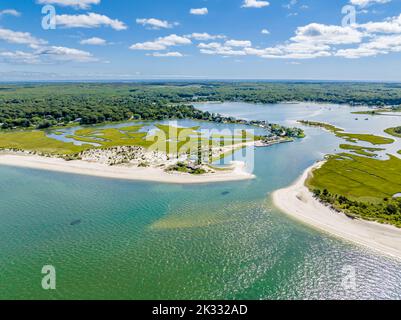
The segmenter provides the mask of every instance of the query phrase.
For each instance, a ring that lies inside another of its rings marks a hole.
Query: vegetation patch
[[[374,157],[377,156],[376,151],[382,151],[386,149],[378,148],[373,148],[360,146],[354,145],[345,144],[341,144],[340,147],[341,149],[346,150],[352,152],[356,154],[370,157]]]
[[[303,120],[298,122],[305,125],[319,127],[327,130],[333,133],[338,137],[345,139],[346,141],[354,143],[360,141],[368,142],[374,145],[379,145],[390,144],[394,142],[394,140],[389,138],[374,135],[370,134],[361,134],[347,133],[342,129],[334,126],[330,124],[320,122],[306,121]]]
[[[397,127],[391,128],[385,130],[386,133],[393,136],[397,137],[401,137],[401,126]]]
[[[75,154],[93,147],[89,145],[84,145],[78,146],[73,144],[60,141],[47,137],[45,131],[13,131],[11,132],[6,132],[0,133],[0,149],[11,149],[15,150],[36,152],[41,154],[60,155],[66,155]]]
[[[401,159],[393,156],[384,161],[350,154],[341,154],[330,156],[325,164],[320,168],[314,171],[312,175],[307,179],[306,184],[310,190],[314,192],[315,196],[325,203],[330,205],[335,209],[343,212],[352,217],[357,217],[395,225],[401,228],[401,200],[392,197],[401,192]]]
[[[401,112],[401,106],[395,106],[391,108],[377,108],[372,110],[368,110],[362,111],[352,112],[353,114],[370,115],[382,115],[388,112]]]
[[[187,164],[182,162],[178,162],[178,163],[166,169],[166,171],[173,172],[187,173],[190,174],[199,175],[206,174],[208,171],[201,166],[199,165],[194,166],[196,165]]]
[[[143,126],[131,126],[133,127],[119,128],[110,128],[106,129],[90,128],[81,129],[76,131],[74,135],[66,136],[69,138],[71,138],[77,141],[100,145],[103,148],[107,148],[119,146],[138,146],[149,147],[152,142],[145,140],[147,133],[143,132],[138,132]]]

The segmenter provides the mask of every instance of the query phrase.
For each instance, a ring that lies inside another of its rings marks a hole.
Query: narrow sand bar
[[[74,161],[66,161],[62,159],[28,155],[21,155],[5,154],[0,156],[0,165],[19,167],[76,174],[108,178],[128,180],[147,181],[178,184],[197,184],[217,182],[222,182],[246,180],[256,178],[251,174],[246,171],[244,162],[232,162],[232,169],[201,175],[194,175],[182,173],[168,173],[159,168],[143,168],[123,166],[109,166],[102,164],[83,161],[78,160]]]
[[[323,164],[321,162],[306,170],[300,178],[290,187],[276,191],[272,196],[274,204],[281,210],[287,214],[309,225],[338,237],[351,241],[382,253],[388,255],[401,259],[401,229],[388,225],[356,219],[352,219],[341,213],[338,213],[322,204],[314,198],[312,194],[305,185],[306,178],[317,168]]]

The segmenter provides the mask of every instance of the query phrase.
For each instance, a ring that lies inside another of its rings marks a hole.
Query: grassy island
[[[375,148],[359,146],[357,145],[341,144],[340,147],[341,149],[349,151],[356,154],[365,156],[370,157],[374,157],[378,155],[374,152],[380,151],[382,151],[385,149],[379,148]]]
[[[394,106],[390,108],[376,108],[374,109],[361,111],[353,112],[353,114],[368,115],[374,116],[377,115],[386,115],[386,113],[391,112],[401,112],[401,106]],[[401,116],[401,113],[400,114]]]
[[[363,134],[347,133],[342,129],[334,126],[330,124],[320,122],[308,121],[301,120],[299,123],[310,126],[313,126],[322,128],[333,133],[338,137],[342,138],[349,142],[353,142],[354,143],[360,141],[368,142],[374,145],[381,145],[390,144],[394,142],[394,140],[389,138],[374,135],[370,134]]]
[[[395,137],[401,137],[401,125],[400,127],[396,127],[387,129],[385,131],[386,133]]]
[[[354,144],[341,144],[340,148],[349,152],[328,156],[325,163],[319,168],[313,171],[312,175],[306,180],[306,185],[320,201],[338,211],[343,212],[351,218],[360,218],[390,224],[401,227],[401,159],[389,155],[389,159],[384,161],[376,159],[377,151],[383,151],[383,148],[361,146]],[[359,141],[369,142],[373,145],[382,145],[394,143],[394,139],[368,134],[351,134],[330,124],[310,121],[299,121],[303,124],[322,128],[349,142],[355,143]],[[399,128],[390,128],[385,132],[397,137]]]
[[[387,160],[383,161],[375,159],[348,154],[331,155],[322,167],[314,171],[312,176],[308,179],[306,183],[310,190],[312,190],[317,198],[336,209],[345,213],[351,217],[356,217],[395,225],[401,228],[401,159],[392,156]]]

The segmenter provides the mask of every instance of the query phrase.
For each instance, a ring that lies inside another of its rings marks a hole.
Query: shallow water
[[[351,107],[347,105],[321,104],[312,103],[280,104],[273,104],[267,105],[243,103],[222,103],[220,104],[199,104],[195,106],[199,109],[221,114],[227,116],[232,116],[243,119],[267,120],[273,123],[277,123],[288,126],[294,126],[303,127],[296,121],[301,120],[306,120],[329,123],[350,133],[372,134],[391,138],[395,140],[393,144],[377,146],[386,150],[378,153],[381,158],[386,158],[386,154],[391,154],[399,157],[398,151],[401,150],[401,140],[385,133],[384,130],[393,127],[400,126],[401,122],[401,118],[397,116],[378,116],[355,114],[351,112],[363,111],[368,110],[368,107]],[[358,142],[358,145],[373,147],[368,143]],[[341,143],[352,144],[341,139]]]
[[[322,233],[287,217],[272,206],[269,195],[272,191],[290,184],[308,167],[327,153],[335,152],[341,140],[317,128],[306,128],[308,137],[300,141],[255,150],[255,180],[194,186],[186,186],[124,181],[0,166],[0,298],[56,298],[169,299],[314,299],[337,298],[382,299],[401,298],[401,262],[380,255],[369,250]],[[238,104],[201,106],[210,110],[249,119],[264,119],[289,125],[298,119],[326,121],[356,132],[366,132],[356,122],[346,109],[331,113],[327,110],[300,105],[285,105],[267,106]],[[57,290],[48,292],[41,289],[41,268],[49,264],[55,266],[57,271]],[[343,287],[343,280],[350,266],[356,271],[355,289]],[[378,131],[373,125],[385,120],[371,119],[369,130]],[[196,121],[181,121],[181,125],[192,126]]]

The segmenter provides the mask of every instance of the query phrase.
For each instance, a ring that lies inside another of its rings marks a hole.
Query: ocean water
[[[313,229],[283,214],[272,205],[269,195],[275,190],[289,185],[307,168],[326,154],[338,151],[339,139],[317,128],[306,128],[307,138],[299,141],[255,150],[255,180],[249,181],[187,186],[114,180],[34,170],[0,166],[0,299],[266,299],[401,299],[401,262]],[[374,118],[367,120],[356,120],[349,107],[339,107],[335,113],[330,111],[338,106],[296,105],[281,105],[269,106],[242,104],[201,105],[204,109],[250,119],[264,119],[289,125],[298,119],[326,121],[357,132],[366,121],[370,121],[369,130],[381,132],[381,127],[390,127],[397,117]],[[41,270],[44,265],[54,265],[57,273],[57,290],[43,291]],[[355,286],[351,287],[343,285],[350,270],[355,273]],[[180,125],[192,125],[193,121],[181,121]]]

